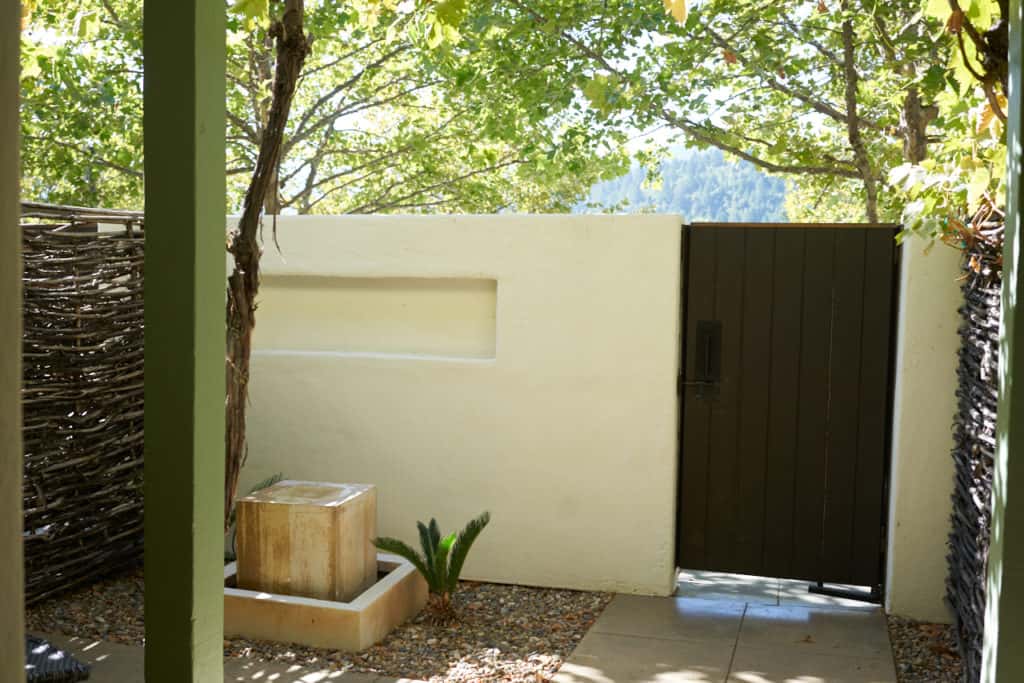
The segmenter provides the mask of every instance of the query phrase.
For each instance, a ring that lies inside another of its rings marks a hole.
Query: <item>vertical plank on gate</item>
[[[794,508],[793,494],[796,478],[797,433],[800,399],[799,386],[801,347],[801,325],[803,317],[803,272],[806,229],[778,229],[775,241],[771,307],[772,311],[771,339],[766,355],[771,358],[771,372],[769,380],[769,411],[764,505],[765,533],[763,568],[764,575],[786,577],[792,575]]]
[[[800,405],[797,440],[796,477],[794,494],[794,542],[792,578],[815,579],[820,576],[822,547],[825,459],[827,445],[826,422],[827,418],[829,347],[833,284],[833,255],[836,229],[808,229],[806,236],[801,331],[801,361],[799,377]]]
[[[866,229],[843,229],[835,233],[831,347],[829,374],[830,393],[827,418],[828,446],[825,465],[826,469],[822,567],[822,581],[852,583],[851,569],[855,492],[858,458],[861,382],[862,335]]]
[[[721,322],[721,374],[717,396],[710,403],[710,443],[707,557],[714,567],[727,571],[738,571],[735,540],[739,534],[738,507],[743,504],[738,497],[740,463],[738,457],[738,399],[742,389],[740,358],[743,330],[743,302],[742,273],[744,268],[745,242],[749,230],[742,228],[717,228],[717,263],[715,319]]]
[[[707,493],[709,450],[709,426],[710,410],[708,401],[698,399],[696,388],[683,386],[681,395],[683,415],[681,420],[680,459],[680,500],[678,506],[678,562],[682,568],[697,569],[708,569],[706,549]],[[688,279],[686,283],[686,350],[683,366],[683,380],[696,378],[697,368],[693,351],[698,320],[713,318],[715,306],[715,261],[716,257],[715,230],[690,229],[688,263]]]
[[[736,570],[761,575],[764,570],[762,565],[765,527],[764,509],[766,484],[770,379],[771,375],[772,305],[775,239],[778,229],[747,229],[745,252],[745,267],[742,274],[743,296],[742,318],[743,322],[740,357],[741,392],[739,396],[738,455],[739,467],[736,503],[738,507],[737,534],[735,538]]]
[[[855,491],[851,570],[852,576],[849,582],[860,585],[877,585],[881,583],[881,564],[884,481],[889,433],[891,365],[892,323],[894,301],[895,249],[894,231],[888,230],[872,230],[866,235],[861,377],[859,402],[861,409],[859,429]]]

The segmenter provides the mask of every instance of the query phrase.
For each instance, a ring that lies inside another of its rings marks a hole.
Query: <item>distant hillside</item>
[[[635,213],[679,213],[688,220],[750,222],[786,221],[784,180],[765,175],[748,162],[729,162],[718,149],[700,151],[682,150],[662,164],[662,181],[660,189],[645,188],[646,171],[636,166],[628,174],[616,179],[599,183],[593,187],[587,200],[575,208],[578,213],[592,213],[608,211]]]

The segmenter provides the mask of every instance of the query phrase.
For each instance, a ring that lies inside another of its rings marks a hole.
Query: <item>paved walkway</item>
[[[54,636],[45,636],[45,638],[59,647],[69,650],[77,659],[91,665],[92,670],[88,683],[143,683],[144,651],[141,646],[131,646],[74,637]],[[224,683],[255,681],[262,683],[375,683],[401,683],[404,679],[380,677],[371,674],[331,672],[284,664],[267,664],[249,660],[225,659],[225,670]]]
[[[895,683],[896,679],[885,618],[878,606],[808,594],[805,583],[710,573],[686,572],[681,578],[676,598],[663,598],[617,595],[556,677],[559,683],[695,682],[708,683]]]
[[[806,593],[806,583],[711,573],[684,572],[675,598],[663,598],[617,595],[556,677],[557,683],[691,683],[896,683],[896,679],[884,614],[875,606]],[[143,648],[57,636],[51,640],[94,667],[90,683],[141,683],[143,679]],[[330,672],[241,660],[225,660],[225,683],[252,681],[283,683],[398,683],[399,680],[366,674]]]

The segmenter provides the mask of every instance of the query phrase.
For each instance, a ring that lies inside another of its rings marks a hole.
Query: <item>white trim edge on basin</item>
[[[224,586],[225,637],[240,637],[287,642],[348,651],[360,651],[378,642],[397,626],[419,613],[427,601],[427,586],[423,579],[409,562],[398,556],[385,553],[377,553],[378,567],[387,574],[352,601],[347,603],[297,596],[275,594]],[[224,567],[225,584],[236,576],[236,563],[232,562]]]

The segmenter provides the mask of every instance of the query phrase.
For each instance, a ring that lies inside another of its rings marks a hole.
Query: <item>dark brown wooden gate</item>
[[[876,587],[882,583],[884,516],[888,459],[897,253],[893,225],[695,224],[687,227],[684,242],[684,327],[681,378],[680,491],[677,552],[681,567]]]

